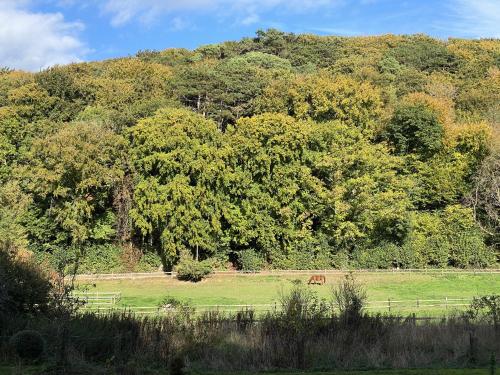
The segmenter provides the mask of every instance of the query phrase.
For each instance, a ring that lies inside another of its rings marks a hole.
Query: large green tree
[[[214,122],[188,110],[166,109],[158,112],[155,116],[142,120],[128,132],[131,142],[131,159],[137,175],[134,196],[134,207],[130,212],[133,222],[140,232],[162,255],[165,268],[171,266],[182,251],[190,251],[196,258],[208,256],[216,250],[221,232],[221,213],[224,203],[224,191],[226,182],[224,161],[227,151],[222,142],[222,135]]]
[[[111,240],[114,236],[114,216],[111,205],[114,188],[123,176],[125,164],[124,156],[125,142],[121,137],[93,123],[71,123],[63,126],[57,131],[42,138],[35,140],[20,169],[20,174],[25,188],[33,197],[31,212],[26,221],[31,241],[42,248],[50,248],[54,246],[63,246],[80,245],[93,240]]]

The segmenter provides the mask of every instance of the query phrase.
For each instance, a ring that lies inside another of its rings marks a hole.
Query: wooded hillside
[[[288,34],[276,30],[258,31],[256,37],[188,50],[141,51],[132,57],[55,67],[36,73],[0,69],[0,248],[6,251],[32,254],[41,261],[57,266],[64,259],[81,258],[81,272],[155,269],[161,264],[168,270],[184,259],[196,259],[215,267],[261,268],[402,267],[483,267],[495,265],[500,244],[500,40],[437,40],[423,35],[346,38]]]

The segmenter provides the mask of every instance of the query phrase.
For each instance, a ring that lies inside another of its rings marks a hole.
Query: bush
[[[206,260],[201,262],[190,259],[184,259],[179,262],[176,268],[177,274],[177,278],[180,280],[196,282],[200,281],[212,273],[212,267],[210,262]]]
[[[136,267],[136,271],[143,272],[157,271],[161,268],[162,264],[160,256],[157,253],[149,251],[143,254],[138,263]]]
[[[374,269],[385,269],[398,267],[401,268],[418,268],[422,266],[419,255],[412,246],[408,246],[407,244],[400,246],[390,243],[383,243],[371,249],[361,249],[354,253],[354,265],[361,268]]]
[[[44,313],[48,312],[51,300],[50,298],[52,286],[46,274],[35,264],[30,260],[15,260],[5,252],[0,251],[0,313],[19,315],[24,314],[29,314]],[[2,320],[0,316],[0,328]]]
[[[110,244],[105,244],[101,245],[91,245],[83,250],[83,255],[79,261],[79,273],[102,273],[121,272],[123,271],[122,250],[120,247]]]
[[[485,245],[483,237],[478,233],[458,233],[450,242],[451,249],[450,254],[450,264],[455,267],[462,268],[483,268],[495,264],[496,258],[494,251]]]
[[[358,251],[354,253],[354,259],[357,264],[360,268],[375,269],[385,269],[394,267],[398,264],[397,260],[399,253],[399,246],[392,244],[383,244],[371,249],[363,249]]]
[[[244,271],[257,271],[261,270],[264,266],[265,262],[264,258],[258,254],[255,250],[251,249],[247,249],[239,252],[238,261],[240,269]]]
[[[180,355],[176,355],[171,359],[169,373],[172,375],[184,375],[185,373],[185,362],[184,358]]]
[[[28,330],[24,330],[17,333],[11,337],[10,341],[10,345],[18,356],[22,359],[27,360],[35,360],[39,358],[43,353],[45,349],[45,342],[40,333],[36,331]]]
[[[313,270],[322,269],[329,269],[333,267],[333,260],[332,252],[335,250],[329,245],[325,236],[320,235],[315,238],[304,239],[291,244],[290,248],[284,252],[278,248],[271,253],[271,261],[273,268],[280,269],[309,269]]]
[[[423,104],[403,104],[396,109],[392,118],[386,129],[386,137],[393,146],[398,154],[418,153],[425,157],[429,157],[442,149],[444,129],[436,113],[430,108]]]
[[[365,289],[355,280],[352,274],[348,274],[343,281],[339,284],[337,288],[333,289],[333,301],[339,310],[341,319],[349,325],[355,325],[359,323],[362,317],[362,310],[366,304],[367,296]]]

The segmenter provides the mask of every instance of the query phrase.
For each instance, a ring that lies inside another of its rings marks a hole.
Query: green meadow
[[[100,280],[80,283],[77,288],[90,292],[120,292],[122,296],[121,301],[116,306],[121,308],[156,307],[167,297],[172,297],[199,307],[234,305],[251,305],[257,309],[265,307],[258,305],[279,305],[280,296],[288,291],[297,279],[306,284],[309,276],[272,276],[246,275],[244,276],[215,276],[198,283],[185,282],[166,277],[161,279]],[[391,312],[414,313],[421,315],[433,315],[451,311],[464,306],[451,306],[455,304],[467,304],[467,301],[452,301],[456,299],[470,299],[475,296],[500,293],[500,274],[463,274],[359,273],[354,276],[365,289],[367,293],[370,310],[378,312],[388,312],[389,298],[391,302]],[[310,289],[319,297],[329,301],[332,297],[332,289],[345,277],[339,274],[327,276],[326,285],[311,285]],[[424,307],[430,304],[439,304],[428,300],[441,300],[442,306]],[[447,297],[449,307],[443,304]]]

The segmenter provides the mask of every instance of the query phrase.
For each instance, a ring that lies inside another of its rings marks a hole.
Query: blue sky
[[[336,0],[0,0],[0,65],[35,71],[53,65],[131,55],[142,49],[162,49],[172,47],[195,48],[200,45],[238,39],[244,36],[253,36],[257,29],[277,28],[297,33],[313,33],[323,35],[356,35],[426,33],[440,38],[457,37],[475,38],[484,37],[500,37],[500,0]]]

